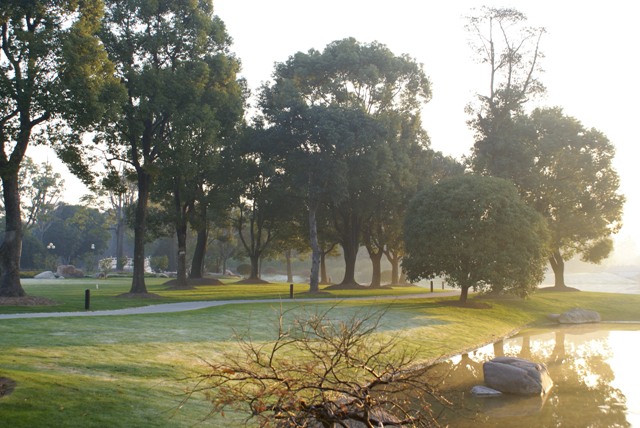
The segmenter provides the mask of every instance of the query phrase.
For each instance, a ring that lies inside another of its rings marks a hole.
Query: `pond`
[[[442,409],[439,421],[443,426],[466,427],[640,427],[640,377],[638,373],[638,345],[640,341],[640,324],[590,324],[542,329],[530,329],[508,339],[453,358],[432,367],[429,373],[430,383],[435,383],[440,391],[455,404],[455,409]],[[479,398],[469,393],[473,385],[483,385],[482,362],[501,355],[518,357],[546,364],[555,385],[545,397],[521,397],[505,395],[497,398]]]

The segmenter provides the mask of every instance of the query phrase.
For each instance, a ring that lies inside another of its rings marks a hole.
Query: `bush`
[[[325,312],[299,315],[292,310],[280,312],[274,331],[274,342],[255,342],[251,337],[237,336],[239,352],[227,351],[216,362],[207,362],[208,372],[199,377],[196,389],[188,393],[205,392],[213,406],[212,413],[222,414],[228,407],[246,412],[248,416],[258,419],[258,426],[351,426],[356,421],[362,422],[362,426],[430,426],[435,421],[426,397],[439,397],[425,381],[422,370],[413,369],[414,357],[400,346],[397,337],[382,341],[375,333],[383,313],[355,314],[345,320],[340,320],[330,309]]]
[[[161,256],[154,256],[150,258],[150,266],[153,271],[157,273],[165,271],[168,267],[169,263],[169,258],[165,255]]]

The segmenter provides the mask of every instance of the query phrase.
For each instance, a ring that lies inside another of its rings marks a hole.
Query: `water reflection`
[[[517,336],[451,359],[432,368],[429,376],[456,406],[455,411],[444,413],[440,420],[441,424],[455,427],[503,427],[507,426],[530,427],[621,427],[640,426],[640,383],[635,375],[634,346],[640,339],[640,325],[623,329],[598,325],[580,326],[559,327],[554,330],[528,330]],[[469,392],[474,385],[483,384],[482,363],[496,356],[515,356],[546,364],[555,385],[545,397],[517,397],[506,395],[499,398],[474,398]]]

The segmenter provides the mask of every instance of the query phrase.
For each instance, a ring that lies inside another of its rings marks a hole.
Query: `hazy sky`
[[[640,149],[636,124],[640,118],[639,54],[640,30],[636,20],[640,13],[640,2],[617,0],[602,2],[528,0],[500,3],[460,0],[441,2],[406,0],[326,0],[319,2],[295,0],[214,0],[215,13],[224,21],[234,41],[232,49],[242,61],[244,75],[252,89],[270,79],[274,63],[284,61],[296,51],[321,50],[331,41],[353,36],[360,42],[378,41],[386,45],[396,54],[407,53],[422,64],[433,85],[433,98],[424,110],[423,123],[431,138],[433,148],[458,158],[468,153],[473,143],[464,108],[477,92],[486,93],[487,71],[474,62],[464,24],[473,7],[483,6],[514,7],[526,14],[531,25],[545,27],[547,31],[541,43],[544,54],[542,81],[547,87],[547,96],[536,103],[542,106],[562,106],[566,114],[576,117],[587,127],[597,128],[610,138],[618,151],[614,163],[622,179],[622,191],[627,197],[623,229],[619,237],[640,238],[640,170],[638,164]]]
[[[526,14],[531,25],[544,27],[548,30],[541,43],[544,54],[542,81],[547,87],[547,96],[536,104],[543,106],[562,106],[566,114],[576,117],[587,127],[595,127],[609,137],[617,150],[615,166],[622,178],[622,191],[627,197],[623,229],[620,235],[638,241],[640,236],[640,168],[637,164],[640,152],[636,124],[640,118],[639,56],[640,28],[636,21],[640,11],[640,3],[633,0],[610,0],[606,2],[523,0],[506,3],[497,3],[463,0],[444,2],[405,0],[327,0],[316,2],[300,0],[214,0],[214,12],[224,21],[234,42],[232,50],[243,63],[242,75],[253,89],[270,79],[274,63],[284,61],[297,51],[320,50],[334,40],[351,37],[365,43],[377,41],[386,45],[396,54],[407,53],[422,64],[433,85],[433,99],[424,110],[423,123],[431,138],[433,148],[458,158],[468,153],[473,143],[464,109],[477,92],[485,92],[488,81],[486,71],[473,62],[464,27],[466,17],[475,6],[515,7]],[[35,155],[33,148],[28,154]]]

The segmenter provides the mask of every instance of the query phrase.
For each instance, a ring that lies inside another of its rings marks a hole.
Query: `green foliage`
[[[451,284],[462,288],[461,301],[466,300],[466,292],[469,287],[510,292],[523,296],[530,294],[543,279],[545,262],[548,254],[548,232],[543,218],[521,200],[515,187],[506,180],[488,177],[466,175],[443,180],[420,193],[412,202],[409,209],[410,215],[406,218],[404,233],[407,255],[403,261],[403,265],[410,279],[431,278],[442,276]]]
[[[165,271],[168,268],[169,262],[168,256],[164,255],[162,256],[152,256],[150,259],[150,266],[153,271],[157,273]]]

